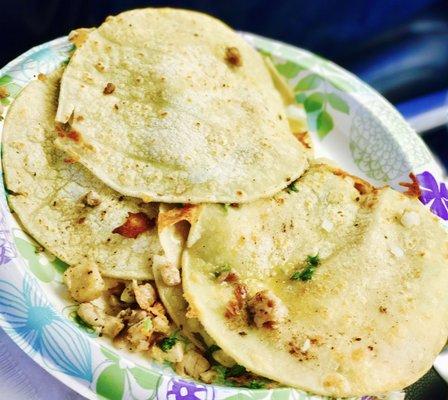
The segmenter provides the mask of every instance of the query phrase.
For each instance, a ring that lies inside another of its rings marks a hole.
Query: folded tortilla
[[[206,331],[226,353],[252,372],[315,394],[339,397],[381,393],[403,388],[415,381],[427,371],[446,341],[448,330],[448,268],[448,236],[437,219],[417,199],[408,197],[389,188],[375,189],[367,183],[329,166],[316,164],[287,191],[283,191],[272,198],[225,209],[217,205],[198,206],[197,217],[192,224],[182,262],[184,294]],[[238,276],[237,282],[221,282],[216,276],[228,269]],[[263,305],[260,299],[268,295],[271,299]],[[256,319],[268,321],[259,327]]]
[[[54,120],[57,104],[58,87],[62,71],[58,70],[51,75],[32,82],[23,90],[11,107],[6,118],[3,133],[3,164],[7,188],[12,192],[9,198],[9,203],[27,231],[47,249],[69,265],[87,262],[97,263],[103,275],[116,278],[145,280],[152,278],[152,257],[161,252],[155,227],[145,231],[134,238],[130,238],[113,232],[127,221],[130,213],[142,217],[151,227],[157,217],[157,204],[143,204],[140,199],[125,197],[109,188],[102,183],[86,169],[54,146],[53,142],[55,138]],[[84,197],[90,192],[92,205],[95,197],[99,202],[98,206],[87,205]]]
[[[60,123],[68,123],[78,134],[78,140],[65,136],[57,139],[56,145],[75,158],[106,184],[124,195],[139,197],[147,201],[160,201],[172,203],[194,203],[205,202],[238,203],[272,195],[286,186],[302,174],[307,165],[306,149],[290,132],[284,106],[261,56],[235,32],[218,20],[200,13],[183,10],[149,8],[126,12],[108,19],[97,29],[91,32],[71,59],[62,78],[59,102],[56,118]]]

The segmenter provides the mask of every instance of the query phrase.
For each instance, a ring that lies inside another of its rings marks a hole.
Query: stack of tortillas
[[[401,389],[417,380],[430,366],[446,340],[448,331],[448,236],[434,216],[416,199],[386,188],[378,189],[336,168],[313,160],[303,122],[289,120],[285,107],[290,95],[272,65],[230,28],[215,19],[197,12],[169,9],[141,9],[108,18],[99,28],[75,33],[76,48],[66,68],[28,84],[10,108],[3,132],[4,169],[12,207],[29,233],[48,250],[69,264],[96,263],[105,277],[142,280],[155,279],[160,296],[172,318],[199,347],[215,343],[249,372],[320,395],[355,396]],[[182,270],[182,284],[173,287],[164,282],[161,272],[167,263]]]

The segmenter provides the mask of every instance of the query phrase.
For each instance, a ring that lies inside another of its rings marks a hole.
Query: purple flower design
[[[173,379],[171,389],[167,393],[167,399],[174,400],[201,400],[206,398],[208,399],[206,386],[202,385],[199,385],[192,382],[189,382],[178,379]]]
[[[439,186],[436,180],[430,172],[426,171],[416,176],[418,180],[421,192],[421,194],[419,198],[422,203],[426,205],[430,205],[430,210],[435,214],[444,220],[448,220],[448,191],[445,183],[441,182]]]
[[[9,230],[5,229],[0,229],[0,265],[6,264],[18,255],[14,244],[11,238]]]

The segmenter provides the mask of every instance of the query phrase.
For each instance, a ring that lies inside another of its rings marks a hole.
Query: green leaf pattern
[[[121,400],[123,397],[125,386],[126,374],[124,370],[119,368],[118,364],[111,364],[102,371],[96,382],[96,390],[99,395],[103,396],[107,399],[114,400]]]
[[[20,91],[22,87],[15,83],[10,75],[4,75],[0,77],[0,88],[5,89],[8,94],[8,96],[4,98],[0,99],[0,103],[5,106],[9,105],[11,103],[11,99],[14,99]]]
[[[277,63],[276,67],[279,73],[289,80],[294,86],[295,98],[298,103],[302,103],[306,112],[309,126],[315,128],[319,139],[323,140],[333,129],[335,126],[332,113],[334,111],[348,115],[350,114],[350,108],[348,103],[344,98],[343,92],[357,91],[359,87],[349,79],[340,76],[340,71],[330,63],[318,57],[309,58],[305,57],[301,62],[295,64],[290,61],[283,63]],[[312,72],[308,69],[312,67]]]
[[[316,89],[323,81],[321,77],[318,75],[313,73],[306,76],[300,80],[299,81],[294,88],[294,91],[298,92],[299,91],[306,91]]]
[[[156,395],[157,389],[161,378],[160,375],[148,369],[133,365],[134,364],[124,360],[112,351],[102,345],[101,351],[106,358],[104,362],[99,365],[96,372],[97,376],[95,388],[98,395],[111,400],[123,400],[128,398],[135,399],[153,399]]]
[[[342,97],[335,93],[328,93],[327,98],[329,103],[334,109],[346,114],[349,114],[349,107],[347,103]]]
[[[287,62],[283,64],[278,64],[277,69],[281,75],[282,75],[288,79],[290,79],[294,78],[297,74],[303,70],[303,67],[300,66],[290,61],[287,61]]]
[[[50,262],[46,260],[44,255],[40,254],[37,247],[30,242],[20,237],[16,236],[15,239],[15,243],[20,254],[27,262],[29,268],[32,273],[41,281],[46,283],[51,282],[54,278],[55,274],[55,270]]]
[[[323,139],[329,132],[333,129],[334,125],[332,117],[326,110],[322,110],[317,116],[316,121],[317,131],[319,138]]]

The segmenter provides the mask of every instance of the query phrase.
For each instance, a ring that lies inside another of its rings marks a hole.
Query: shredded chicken
[[[116,317],[112,316],[106,316],[106,317],[102,331],[103,334],[109,337],[113,338],[119,334],[123,329],[124,325],[120,319]]]
[[[211,369],[200,374],[200,379],[204,382],[210,384],[214,382],[217,378],[217,372]]]
[[[103,334],[112,338],[116,336],[124,327],[124,325],[120,319],[116,317],[105,314],[105,312],[98,307],[90,303],[82,303],[79,307],[77,312],[79,316],[84,322],[95,327],[99,327]]]
[[[253,317],[254,324],[259,328],[263,327],[268,328],[275,328],[275,325],[283,320],[287,314],[287,309],[280,299],[272,292],[268,290],[264,290],[257,293],[253,298],[249,300],[248,305],[249,312]]]
[[[151,306],[149,311],[156,316],[166,316],[166,311],[162,303],[158,302],[155,302],[152,307]]]
[[[125,288],[122,292],[120,298],[121,301],[127,303],[135,303],[136,301],[132,282],[131,282],[127,284]]]
[[[182,342],[177,342],[172,348],[165,352],[161,350],[158,346],[153,346],[151,349],[151,357],[161,362],[165,361],[173,363],[179,363],[183,360],[184,354],[184,346]]]
[[[150,342],[149,340],[154,331],[152,322],[149,316],[139,322],[129,327],[127,331],[126,338],[130,343],[134,351],[144,351],[148,350],[150,346]]]
[[[166,334],[170,333],[171,330],[168,319],[164,316],[161,315],[154,317],[152,321],[153,323],[154,331]]]
[[[183,338],[167,315],[166,309],[158,299],[157,292],[151,283],[145,282],[139,284],[136,280],[130,281],[125,281],[101,277],[97,266],[76,266],[68,269],[64,277],[72,297],[81,302],[77,311],[79,316],[82,320],[96,329],[100,333],[113,339],[114,345],[119,348],[137,352],[145,352],[155,360],[173,363],[176,372],[211,383],[218,377],[216,371],[210,369],[210,362],[194,346]],[[227,369],[235,365],[235,361],[221,350],[216,350],[212,355],[215,360]],[[246,303],[247,290],[245,286],[235,283],[235,300],[239,307],[245,307]]]
[[[101,327],[104,325],[104,321],[106,316],[102,310],[90,303],[83,303],[79,305],[77,312],[78,316],[85,322],[90,325],[96,327]]]
[[[72,266],[67,269],[64,274],[64,281],[68,288],[70,294],[77,302],[88,302],[100,297],[104,289],[104,282],[96,265],[79,264],[79,265]]]
[[[150,307],[155,303],[156,299],[156,292],[153,286],[149,283],[144,284],[142,285],[138,285],[136,280],[132,280],[132,285],[136,301],[140,308],[144,310],[150,311]]]
[[[188,350],[185,354],[182,360],[177,367],[179,369],[195,379],[199,379],[200,375],[210,369],[210,364],[205,357],[204,358],[201,354],[194,350]]]
[[[123,320],[127,325],[131,325],[135,324],[139,322],[148,316],[147,312],[143,310],[133,310],[129,308],[123,310],[118,313],[117,317]]]
[[[161,267],[160,271],[163,282],[168,286],[175,286],[180,284],[181,282],[181,278],[179,269],[175,266],[171,264],[166,264]]]

